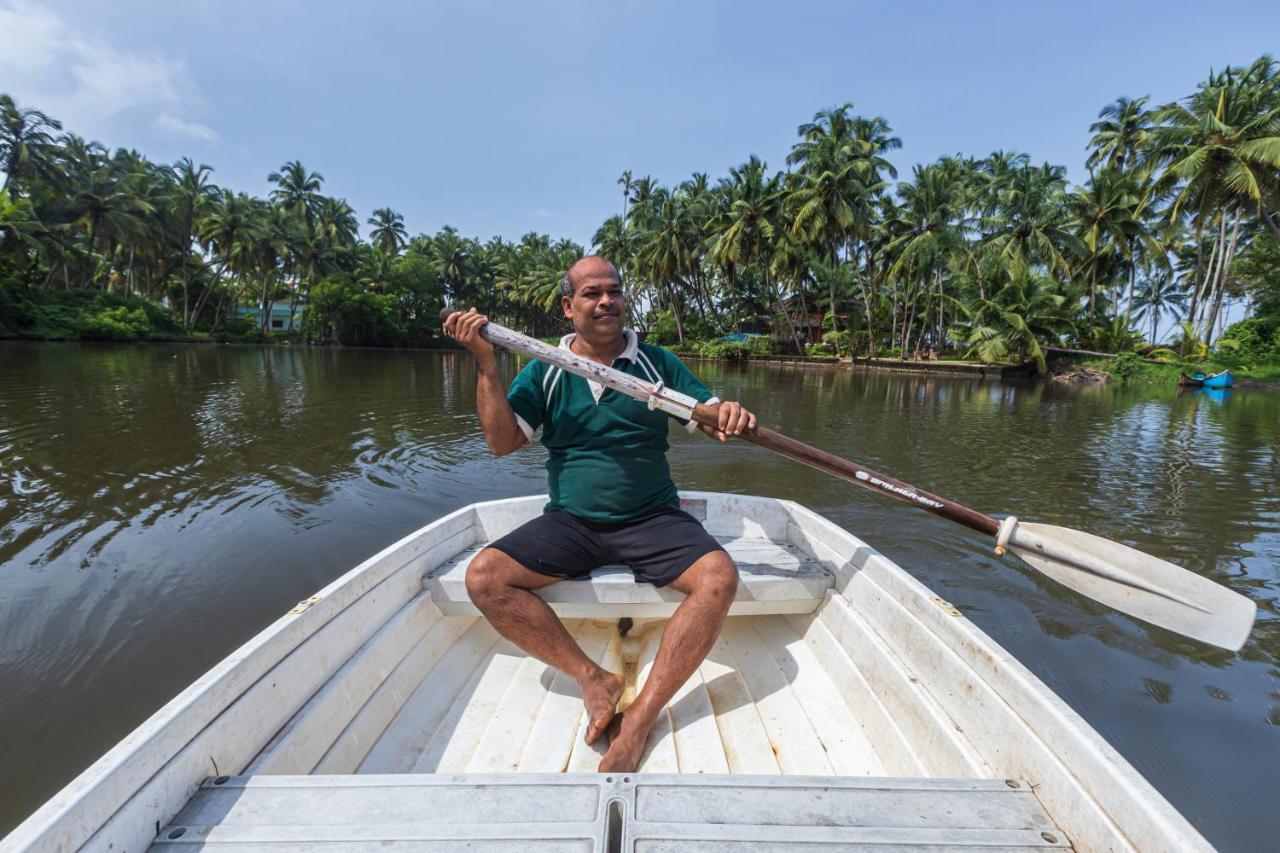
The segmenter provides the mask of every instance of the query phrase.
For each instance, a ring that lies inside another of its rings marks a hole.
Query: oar
[[[1011,550],[1035,569],[1079,593],[1155,625],[1232,651],[1240,648],[1248,638],[1257,608],[1252,600],[1193,572],[1116,542],[1066,527],[1021,522],[1012,515],[1001,520],[925,491],[779,433],[759,426],[742,434],[743,439],[840,478],[996,538],[996,555]],[[491,322],[480,331],[490,342],[557,366],[681,418],[717,428],[718,406],[706,406],[687,396],[541,342]],[[453,310],[447,308],[440,316],[445,320]]]

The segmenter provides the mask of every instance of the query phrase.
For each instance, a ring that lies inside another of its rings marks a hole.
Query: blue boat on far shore
[[[1180,377],[1178,385],[1182,386],[1199,387],[1214,389],[1220,389],[1231,388],[1234,383],[1234,377],[1229,369],[1214,374],[1206,375],[1200,372],[1190,376],[1184,373]]]

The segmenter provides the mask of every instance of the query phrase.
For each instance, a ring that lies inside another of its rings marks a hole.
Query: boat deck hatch
[[[648,774],[587,774],[426,774],[303,776],[250,776],[209,778],[172,823],[159,832],[151,849],[304,850],[499,851],[632,853],[636,851],[797,851],[869,848],[961,850],[1070,849],[1064,834],[1050,820],[1029,785],[1004,780],[806,777]]]

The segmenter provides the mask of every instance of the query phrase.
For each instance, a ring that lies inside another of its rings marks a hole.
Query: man
[[[474,310],[450,314],[444,328],[475,356],[477,368],[477,409],[489,448],[499,456],[523,447],[540,425],[547,450],[550,500],[542,515],[480,551],[467,570],[466,585],[472,600],[499,633],[530,654],[577,680],[588,715],[587,744],[609,731],[609,747],[598,768],[602,772],[632,772],[638,767],[650,730],[672,696],[702,662],[719,634],[738,585],[737,566],[692,516],[680,510],[666,458],[669,417],[625,396],[536,360],[525,366],[507,392],[498,374],[493,348],[478,332],[487,319]],[[615,714],[624,685],[622,675],[608,672],[585,655],[547,604],[531,591],[611,563],[630,565],[638,580],[674,588],[687,596],[667,623],[648,681],[623,715]],[[675,356],[662,348],[639,343],[634,332],[623,328],[625,299],[618,270],[602,257],[588,256],[573,264],[563,279],[561,304],[575,331],[560,343],[577,355],[672,388],[711,405],[718,401]],[[722,440],[755,427],[755,416],[735,402],[719,403],[719,429],[696,426]]]

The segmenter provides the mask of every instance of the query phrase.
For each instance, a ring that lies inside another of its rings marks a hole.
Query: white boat
[[[471,605],[463,586],[464,568],[480,547],[540,512],[545,497],[520,498],[466,506],[394,544],[301,603],[183,691],[0,842],[3,851],[304,850],[750,851],[929,847],[935,849],[1210,850],[1209,845],[1167,801],[1052,691],[950,605],[852,534],[792,501],[711,493],[684,493],[681,500],[737,560],[744,578],[723,633],[704,665],[674,698],[652,735],[638,773],[596,774],[602,747],[582,743],[583,710],[573,682],[501,640]],[[648,675],[663,622],[679,603],[679,593],[638,584],[617,568],[542,590],[589,654],[628,678],[624,704]]]

